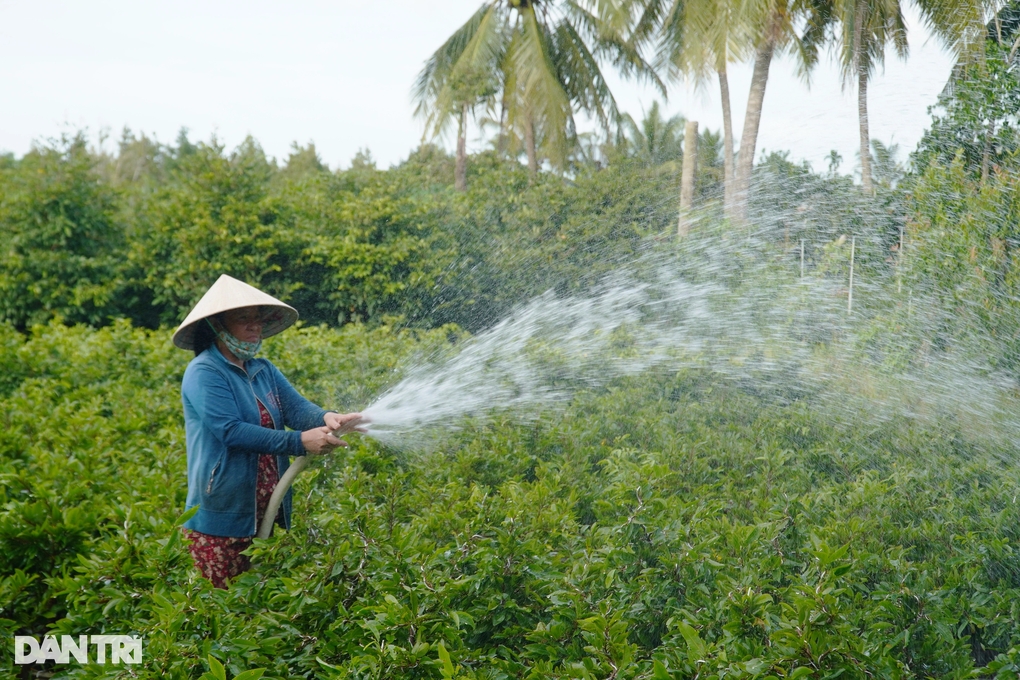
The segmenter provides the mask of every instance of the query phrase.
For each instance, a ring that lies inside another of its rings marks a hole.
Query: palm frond
[[[630,33],[630,39],[636,44],[649,44],[653,42],[658,34],[665,17],[673,4],[674,0],[626,0],[628,12],[636,17]]]
[[[582,44],[593,46],[590,51],[596,60],[607,59],[625,78],[633,77],[655,86],[665,98],[667,94],[665,86],[655,69],[642,55],[639,42],[629,35],[632,22],[631,12],[626,3],[604,0],[586,0],[582,3],[575,0],[566,0],[564,4],[565,14],[571,21],[560,23],[567,25],[580,37]],[[595,5],[593,11],[581,5]]]
[[[833,47],[839,61],[841,77],[845,86],[855,82],[861,72],[869,79],[875,68],[885,63],[885,46],[891,44],[899,57],[906,58],[908,51],[906,28],[899,0],[843,0],[829,5],[829,14],[825,17],[829,26],[833,26]]]
[[[611,121],[615,121],[619,115],[616,102],[610,91],[596,59],[588,49],[581,37],[569,22],[562,21],[554,29],[553,39],[555,50],[555,58],[560,82],[564,84],[564,90],[571,100],[584,110],[593,112],[597,117],[603,129],[608,133]]]
[[[661,16],[660,39],[654,64],[657,70],[667,73],[670,77],[675,79],[686,67],[686,58],[684,54],[688,46],[686,6],[684,0],[672,0]]]
[[[989,16],[994,16],[1005,3],[998,0],[961,0],[951,3],[944,0],[917,0],[917,5],[930,32],[939,37],[944,46],[959,58],[969,62],[982,59],[987,30],[986,25]]]
[[[546,28],[538,20],[533,7],[528,6],[520,10],[520,29],[513,53],[508,55],[517,80],[517,86],[528,113],[538,129],[544,132],[546,152],[555,165],[562,166],[566,150],[574,135],[574,123],[569,97],[564,88],[551,55],[554,43]]]

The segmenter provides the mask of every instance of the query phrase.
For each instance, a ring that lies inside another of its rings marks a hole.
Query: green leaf
[[[180,515],[176,520],[173,527],[178,527],[182,525],[194,516],[200,509],[200,505],[196,505],[191,508]]]
[[[314,659],[321,665],[332,670],[342,670],[338,667],[333,665],[326,662],[317,655]]]
[[[226,680],[226,675],[224,667],[217,659],[210,654],[208,657],[208,661],[212,675],[218,680]]]
[[[255,669],[247,670],[235,676],[233,680],[257,680],[262,677],[266,670],[265,668]]]
[[[455,675],[455,670],[449,653],[442,642],[439,642],[437,648],[437,652],[443,666],[442,672],[444,677],[451,678]]]
[[[677,626],[685,640],[688,647],[688,658],[691,664],[696,667],[698,661],[704,661],[707,655],[707,649],[706,645],[701,639],[695,629],[682,620]]]

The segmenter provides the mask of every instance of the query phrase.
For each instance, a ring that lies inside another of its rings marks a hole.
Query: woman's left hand
[[[361,413],[356,413],[340,414],[333,412],[328,412],[323,416],[324,424],[336,435],[338,435],[353,431],[364,433],[367,429],[356,426],[365,420]]]

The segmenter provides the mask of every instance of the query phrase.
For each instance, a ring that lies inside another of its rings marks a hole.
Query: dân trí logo
[[[55,636],[45,636],[41,644],[36,638],[29,636],[15,636],[15,664],[42,663],[46,661],[53,661],[60,664],[70,663],[71,656],[81,664],[92,663],[102,664],[113,663],[138,664],[142,662],[142,640],[139,636],[116,635],[81,635],[77,636],[61,635],[59,643]],[[90,648],[94,648],[93,652],[90,656]]]

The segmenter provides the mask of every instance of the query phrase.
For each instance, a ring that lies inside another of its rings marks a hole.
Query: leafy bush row
[[[295,305],[309,322],[339,325],[354,320],[378,323],[396,315],[417,328],[453,323],[472,331],[499,320],[515,303],[550,289],[582,290],[622,261],[629,261],[647,240],[669,238],[676,231],[678,184],[675,164],[656,166],[621,157],[607,167],[581,167],[572,180],[544,173],[531,182],[525,168],[487,153],[471,157],[469,190],[462,194],[452,190],[452,160],[440,151],[424,146],[397,167],[380,171],[362,155],[346,170],[331,172],[318,163],[312,148],[296,152],[281,170],[251,138],[230,153],[216,142],[193,144],[183,134],[176,145],[162,146],[126,133],[116,157],[91,150],[83,134],[39,146],[20,159],[0,161],[0,318],[22,330],[55,319],[100,327],[119,317],[148,328],[176,325],[222,272],[241,278]],[[844,233],[867,233],[881,264],[903,221],[895,193],[886,192],[878,209],[863,199],[848,178],[823,177],[774,153],[761,164],[754,201],[760,234],[790,249],[806,237],[809,264],[817,260],[818,247]],[[708,215],[719,216],[718,183],[705,180],[702,203]]]
[[[170,347],[168,335],[119,323],[100,330],[55,325],[35,328],[28,339],[3,329],[0,480],[0,634],[141,634],[145,640],[143,666],[58,666],[56,677],[198,677],[222,663],[231,677],[255,666],[274,678],[612,678],[969,677],[974,673],[1008,675],[1017,663],[1020,563],[1015,547],[1020,516],[1015,462],[974,445],[952,422],[913,421],[903,416],[870,423],[868,411],[825,412],[804,402],[778,403],[698,368],[634,376],[579,393],[566,408],[525,422],[508,413],[486,425],[469,425],[431,452],[384,450],[367,438],[316,464],[297,481],[297,527],[253,548],[255,568],[226,591],[215,590],[195,572],[177,526],[185,494],[185,458],[178,386],[188,356]],[[267,341],[267,353],[307,395],[325,404],[361,407],[393,379],[403,359],[458,340],[452,327],[424,334],[350,325],[339,331],[304,326]],[[12,672],[13,657],[6,645],[0,660]]]

